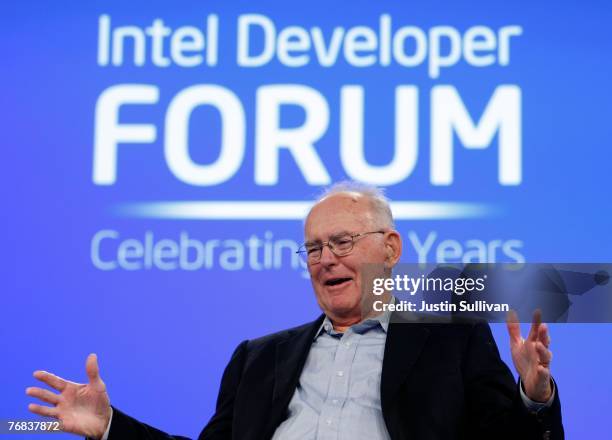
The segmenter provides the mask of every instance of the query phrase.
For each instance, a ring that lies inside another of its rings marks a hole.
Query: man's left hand
[[[549,349],[550,341],[547,325],[542,322],[541,311],[535,310],[531,327],[527,340],[522,338],[518,317],[515,311],[509,311],[507,319],[507,326],[510,337],[511,350],[513,362],[521,378],[526,396],[536,402],[547,402],[552,395],[550,364],[552,357],[552,353]]]

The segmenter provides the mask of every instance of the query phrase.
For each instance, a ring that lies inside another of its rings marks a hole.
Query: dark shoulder
[[[270,334],[249,340],[247,344],[247,351],[258,350],[269,346],[273,346],[290,338],[304,336],[315,331],[321,324],[322,320],[322,316],[313,321],[294,327],[286,329]]]
[[[428,333],[429,337],[435,339],[440,338],[446,341],[464,344],[475,338],[479,338],[486,337],[491,334],[490,326],[485,320],[460,317],[453,317],[449,319],[448,317],[437,317],[430,315],[396,313],[392,316],[391,323],[395,326],[414,326],[423,329]]]

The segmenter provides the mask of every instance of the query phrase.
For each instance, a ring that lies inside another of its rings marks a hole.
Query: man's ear
[[[401,256],[402,250],[402,242],[401,237],[398,232],[393,230],[386,233],[385,236],[385,249],[387,256],[385,262],[385,266],[391,268],[395,266],[399,260]]]

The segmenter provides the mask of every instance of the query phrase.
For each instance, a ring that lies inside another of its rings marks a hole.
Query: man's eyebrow
[[[330,239],[336,238],[347,235],[351,235],[351,232],[344,230],[343,230],[333,234],[328,237],[328,241]],[[323,240],[318,239],[314,240],[305,241],[304,246],[311,246],[320,244],[324,241]]]
[[[336,238],[343,236],[350,235],[353,233],[345,230],[343,230],[334,234],[330,235],[329,239]]]

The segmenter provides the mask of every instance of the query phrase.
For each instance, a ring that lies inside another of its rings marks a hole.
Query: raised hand
[[[86,371],[90,383],[84,384],[68,381],[46,371],[34,371],[34,377],[60,392],[60,395],[39,387],[30,387],[26,389],[26,394],[53,405],[54,406],[46,406],[35,404],[29,404],[28,409],[32,412],[39,415],[58,419],[61,423],[62,430],[96,439],[100,439],[103,435],[111,417],[110,401],[106,391],[106,387],[99,374],[99,370],[96,354],[89,354],[86,363]]]
[[[509,311],[507,319],[507,326],[510,337],[511,352],[514,365],[520,376],[527,396],[532,400],[538,402],[545,402],[549,400],[552,394],[550,363],[553,355],[549,349],[550,340],[547,325],[541,322],[541,312],[537,309],[534,313],[531,328],[527,339],[522,339],[518,317],[515,311]]]

